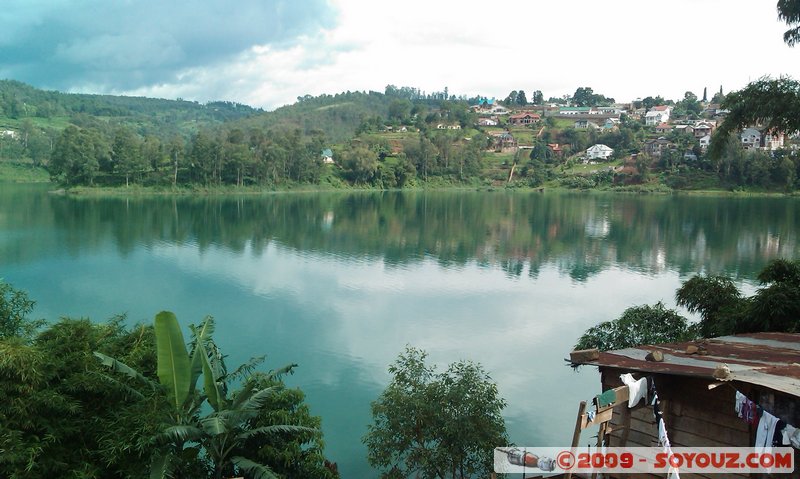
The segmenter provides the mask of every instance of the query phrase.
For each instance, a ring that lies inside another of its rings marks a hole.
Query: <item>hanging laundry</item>
[[[597,406],[600,407],[608,406],[616,401],[616,393],[613,389],[609,389],[601,394],[596,396],[595,399]]]
[[[767,452],[771,451],[773,439],[778,420],[774,415],[766,411],[763,411],[758,423],[755,442],[754,446],[757,448],[766,448]]]
[[[628,407],[632,408],[638,404],[641,400],[645,398],[647,391],[647,382],[646,378],[642,378],[636,381],[630,373],[627,373],[620,375],[620,379],[628,388],[629,392]]]
[[[735,411],[740,419],[743,417],[744,407],[743,407],[748,400],[746,396],[737,390],[735,400]]]

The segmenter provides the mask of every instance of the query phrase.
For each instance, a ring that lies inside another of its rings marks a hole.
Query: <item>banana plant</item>
[[[227,386],[229,382],[248,376],[265,357],[255,358],[228,375],[221,353],[213,341],[214,321],[209,316],[199,327],[191,326],[192,336],[191,347],[188,351],[177,318],[173,313],[165,311],[156,315],[154,324],[156,340],[158,382],[153,381],[118,360],[98,352],[93,353],[111,369],[154,387],[161,387],[172,411],[172,423],[153,439],[155,443],[168,446],[163,452],[155,454],[151,466],[151,479],[169,477],[175,457],[197,456],[201,449],[213,464],[215,479],[222,478],[240,471],[255,479],[269,479],[277,477],[269,467],[240,455],[245,442],[254,437],[279,433],[316,432],[313,428],[291,425],[252,426],[253,420],[264,411],[266,401],[279,390],[280,386],[259,387],[260,384],[275,384],[246,377],[242,389],[228,397]],[[296,364],[292,364],[266,374],[267,379],[279,379],[283,374],[291,373]],[[206,401],[213,411],[200,417],[200,408]],[[203,393],[197,390],[196,383],[203,375]],[[184,449],[187,443],[198,444],[197,448]]]

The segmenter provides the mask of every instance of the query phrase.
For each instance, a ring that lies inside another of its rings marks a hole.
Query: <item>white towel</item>
[[[641,378],[637,382],[630,373],[626,373],[619,376],[621,380],[628,387],[629,391],[628,407],[632,408],[638,404],[643,398],[644,400],[647,390],[647,383],[646,378]]]

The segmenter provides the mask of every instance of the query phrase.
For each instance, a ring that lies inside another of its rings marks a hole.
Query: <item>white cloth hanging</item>
[[[646,378],[641,378],[637,382],[629,372],[624,374],[620,375],[620,380],[627,386],[629,391],[628,405],[629,409],[635,407],[641,400],[645,398],[647,390],[647,382]]]

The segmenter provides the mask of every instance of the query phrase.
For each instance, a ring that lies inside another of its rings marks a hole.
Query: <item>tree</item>
[[[504,105],[510,106],[517,103],[518,92],[516,90],[512,90],[509,94],[503,101]]]
[[[125,178],[125,186],[129,186],[130,176],[140,172],[145,166],[144,159],[141,153],[141,141],[130,129],[122,127],[115,132],[111,150],[111,157],[114,164],[114,170],[122,174]]]
[[[532,95],[531,102],[532,104],[537,105],[543,105],[544,103],[544,98],[543,94],[541,90],[535,90]]]
[[[451,364],[446,371],[437,374],[434,367],[426,365],[426,352],[408,347],[389,368],[393,379],[378,399],[372,403],[373,424],[368,426],[368,433],[362,438],[368,449],[368,459],[371,465],[381,469],[383,478],[419,477],[424,478],[452,478],[485,477],[492,471],[493,447],[507,443],[504,423],[501,413],[506,404],[498,394],[497,387],[479,365],[466,361]]]
[[[596,348],[602,351],[631,347],[643,344],[652,344],[690,340],[698,336],[696,327],[689,324],[686,318],[678,314],[675,310],[667,309],[661,301],[653,305],[642,305],[629,308],[616,320],[603,322],[587,330],[577,342],[575,349],[585,349]]]
[[[29,299],[28,295],[23,291],[17,290],[11,285],[0,279],[0,339],[15,337],[29,337],[38,327],[42,325],[42,321],[33,321],[28,318],[28,314],[32,312],[35,302]]]
[[[250,374],[263,358],[255,358],[229,374],[223,360],[224,357],[213,341],[214,321],[209,317],[198,327],[191,326],[192,335],[191,350],[187,351],[176,315],[165,311],[156,316],[154,326],[156,343],[158,384],[164,392],[170,415],[168,426],[155,436],[155,449],[150,477],[167,477],[177,464],[192,463],[202,456],[211,462],[212,478],[219,479],[243,472],[256,479],[277,477],[270,467],[243,455],[255,451],[252,439],[276,434],[309,433],[313,435],[319,432],[311,427],[287,424],[258,424],[257,419],[265,413],[268,400],[282,389],[281,376],[290,372],[298,365],[292,364],[260,376]],[[155,388],[156,383],[134,369],[106,354],[94,352],[105,366]],[[244,380],[241,389],[228,395],[230,383]],[[200,409],[206,401],[212,410],[200,417]],[[196,390],[196,382],[203,377],[203,395]]]
[[[515,103],[518,105],[525,106],[528,102],[524,90],[519,90],[516,99]]]
[[[701,101],[704,103],[708,102],[707,101],[707,87],[704,87],[703,92],[703,96]]]
[[[785,32],[783,36],[785,43],[791,47],[796,45],[800,40],[800,0],[778,0],[777,5],[778,15],[779,19],[785,22],[790,29]]]
[[[728,136],[743,128],[754,125],[760,125],[765,131],[792,132],[800,129],[800,83],[790,77],[783,77],[776,79],[768,77],[764,77],[749,84],[741,90],[729,93],[722,103],[722,107],[730,111],[715,132],[709,150],[709,156],[717,157],[722,156],[725,140]]]
[[[729,278],[722,276],[705,276],[699,275],[691,278],[683,283],[676,293],[677,305],[685,307],[690,313],[697,313],[701,315],[700,332],[703,337],[712,337],[731,333],[734,329],[735,317],[741,309],[741,293],[735,285]]]

